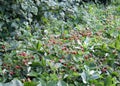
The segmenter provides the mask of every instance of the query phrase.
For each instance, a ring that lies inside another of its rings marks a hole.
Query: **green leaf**
[[[13,79],[12,81],[7,83],[3,84],[3,86],[23,86],[22,82],[21,81],[17,79]]]
[[[43,80],[41,79],[40,78],[39,83],[37,86],[49,86],[45,84],[47,83]]]
[[[26,82],[25,81],[24,86],[36,86],[38,84],[34,82]],[[14,86],[16,86],[15,84]]]
[[[49,81],[47,84],[47,86],[57,86],[57,82],[55,81]]]
[[[40,41],[38,41],[36,46],[38,51],[39,49],[40,51],[40,49],[42,45]]]
[[[3,63],[1,57],[0,59],[0,67]],[[0,71],[1,73],[1,68]]]
[[[116,40],[115,43],[115,48],[119,50],[120,50],[120,41],[118,40]]]
[[[16,22],[12,22],[11,27],[16,28],[18,28],[19,27],[17,23]]]
[[[23,86],[22,82],[21,81],[17,79],[14,79],[12,80],[13,86]]]
[[[87,83],[87,79],[86,72],[84,70],[81,74],[82,79],[83,83],[87,84],[85,83]]]
[[[57,84],[57,86],[67,86],[67,84],[63,81],[59,80]]]
[[[31,12],[35,15],[37,15],[38,11],[38,8],[34,6],[31,7]]]
[[[107,86],[113,86],[112,79],[112,77],[111,76],[107,76],[104,81],[104,85]]]
[[[0,21],[0,32],[1,30],[1,29],[4,24],[4,23]]]
[[[40,62],[31,62],[33,63],[29,66],[35,67],[37,67],[41,66]]]
[[[35,72],[31,72],[27,74],[27,76],[32,77],[37,77],[38,75],[39,74]]]
[[[84,42],[84,47],[87,47],[90,43],[90,38],[86,37],[85,41]]]
[[[120,35],[118,35],[118,37],[114,40],[115,42],[110,44],[109,46],[112,48],[117,48],[115,49],[120,50]]]
[[[26,3],[21,3],[21,6],[23,10],[27,10],[28,8],[28,4]]]
[[[91,78],[92,79],[97,79],[101,76],[100,75],[96,73],[92,75]]]
[[[3,83],[0,83],[0,86],[3,86]]]

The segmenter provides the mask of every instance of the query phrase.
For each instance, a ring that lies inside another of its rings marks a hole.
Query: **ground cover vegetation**
[[[0,86],[120,86],[120,0],[0,0]]]

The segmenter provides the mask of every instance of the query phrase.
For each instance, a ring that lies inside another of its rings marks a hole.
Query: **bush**
[[[105,7],[102,5],[96,5],[92,3],[87,3],[81,2],[84,4],[80,6],[80,2],[75,0],[71,1],[51,0],[45,1],[47,0],[26,0],[28,1],[20,0],[15,0],[7,1],[1,0],[0,3],[1,7],[0,12],[0,29],[1,27],[0,36],[0,81],[5,85],[9,84],[14,85],[18,84],[18,85],[22,86],[21,81],[26,86],[30,85],[34,86],[38,85],[43,86],[76,86],[96,85],[97,86],[110,86],[110,85],[114,86],[120,82],[119,72],[120,66],[119,68],[120,63],[119,59],[120,59],[119,55],[120,49],[120,33],[119,26],[120,28],[119,18],[120,20],[119,13],[119,6],[112,4]],[[19,80],[14,80],[15,77]]]

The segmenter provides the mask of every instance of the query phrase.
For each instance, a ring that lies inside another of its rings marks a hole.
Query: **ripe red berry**
[[[32,56],[31,59],[34,59],[36,57]]]
[[[56,44],[55,40],[54,42],[53,40],[53,44]]]
[[[15,66],[16,69],[20,69],[21,67],[17,65],[18,66]]]
[[[77,54],[79,52],[75,51],[70,52],[73,54]]]
[[[62,46],[62,50],[66,50],[68,49],[64,46],[63,48]]]
[[[59,62],[62,63],[63,61],[63,59],[60,59]]]
[[[84,37],[87,35],[82,33],[81,35]]]
[[[65,66],[67,66],[67,64],[62,64]]]
[[[105,73],[107,70],[107,68],[105,67],[101,69],[102,73]]]
[[[25,57],[27,56],[26,52],[23,52],[18,55]]]
[[[3,63],[3,66],[7,66],[7,64]]]
[[[74,66],[70,66],[69,68],[74,71],[76,71],[76,68]]]
[[[89,54],[90,57],[92,57],[92,54]]]
[[[8,73],[11,75],[13,75],[15,73],[12,71]]]
[[[66,40],[66,38],[62,38],[65,40]]]
[[[22,61],[24,65],[27,65],[28,63],[28,59],[23,59],[23,61]]]
[[[5,49],[5,45],[2,45],[2,49]]]
[[[92,34],[93,33],[89,32],[88,31],[87,36],[91,36]]]

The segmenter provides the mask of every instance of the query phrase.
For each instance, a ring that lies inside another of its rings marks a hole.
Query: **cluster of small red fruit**
[[[27,54],[26,52],[19,52],[21,53],[17,54],[18,58],[22,58],[22,57],[24,58],[16,61],[18,62],[14,63],[10,63],[10,64],[4,61],[3,60],[2,69],[3,75],[8,75],[13,76],[17,74],[17,75],[22,73],[21,72],[21,71],[28,66],[29,66],[29,62],[33,60],[34,60],[35,57]],[[15,60],[13,59],[12,59],[13,61]]]

